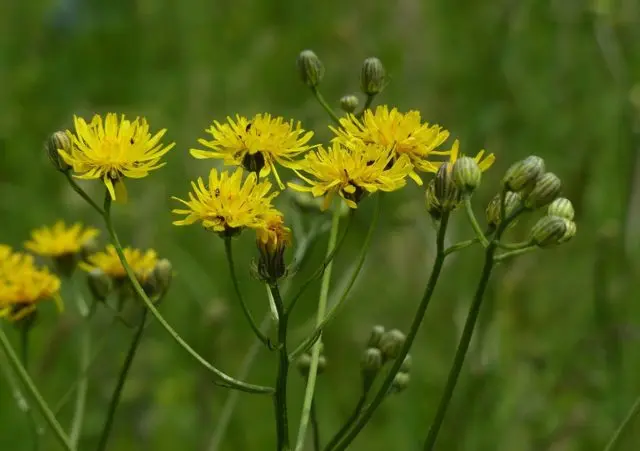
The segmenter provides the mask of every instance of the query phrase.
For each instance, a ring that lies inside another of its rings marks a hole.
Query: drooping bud
[[[410,375],[405,372],[398,372],[395,376],[392,382],[390,389],[390,393],[396,394],[401,392],[405,390],[408,386],[410,381]]]
[[[286,248],[291,242],[291,230],[284,226],[284,218],[279,215],[275,215],[267,219],[267,227],[263,229],[256,229],[256,242],[259,252],[259,257],[257,265],[257,272],[261,279],[268,283],[273,284],[286,275],[287,269],[284,259],[284,255]]]
[[[381,325],[375,325],[372,329],[367,345],[367,347],[372,348],[379,348],[380,341],[385,332],[385,328]]]
[[[96,268],[89,272],[87,279],[88,286],[91,293],[93,297],[96,301],[104,302],[106,300],[112,289],[112,282],[105,272],[100,269]]]
[[[558,244],[565,235],[567,233],[569,221],[564,218],[553,216],[544,216],[538,220],[531,230],[530,235],[532,243],[542,248]]]
[[[516,192],[526,191],[532,188],[539,176],[543,174],[545,170],[544,160],[537,156],[530,156],[522,160],[514,163],[507,171],[503,180],[503,184],[508,190]]]
[[[574,209],[572,203],[569,199],[565,198],[556,198],[549,206],[547,212],[548,216],[556,216],[565,218],[571,221],[574,219],[575,214]]]
[[[387,84],[387,78],[385,68],[379,59],[375,57],[372,57],[365,59],[362,66],[360,79],[362,92],[368,95],[375,95],[381,92]]]
[[[395,359],[399,354],[405,342],[406,338],[405,334],[397,329],[393,329],[386,332],[381,338],[379,347],[382,352],[384,358],[388,360]]]
[[[353,113],[359,105],[359,99],[354,95],[344,95],[340,100],[340,105],[342,110],[348,113]]]
[[[478,164],[475,159],[466,156],[462,156],[455,161],[453,168],[453,177],[459,190],[464,193],[472,193],[479,185],[481,181],[482,172]]]
[[[45,149],[50,160],[55,169],[61,172],[66,172],[70,169],[70,165],[65,162],[58,150],[61,149],[68,153],[70,153],[72,145],[71,140],[65,132],[61,131],[55,131],[48,139],[45,145]]]
[[[539,177],[530,193],[525,197],[524,201],[525,207],[532,210],[544,207],[557,198],[561,191],[562,187],[562,182],[555,174],[548,172]]]
[[[498,193],[490,202],[486,210],[486,218],[487,222],[490,227],[497,227],[501,220],[501,197]],[[521,203],[521,197],[519,193],[508,191],[505,196],[505,218],[512,214]],[[514,225],[516,222],[512,222],[510,226]]]
[[[301,79],[306,84],[311,87],[315,87],[319,85],[323,78],[325,69],[322,63],[313,51],[309,50],[303,50],[299,55],[297,59],[297,64]]]

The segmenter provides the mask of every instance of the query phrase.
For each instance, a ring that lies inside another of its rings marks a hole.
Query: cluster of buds
[[[308,377],[311,365],[312,360],[312,356],[309,352],[305,352],[300,356],[296,362],[296,366],[298,370],[303,377]],[[319,342],[320,351],[318,360],[317,369],[317,373],[318,375],[322,374],[325,370],[327,365],[327,361],[326,357],[324,353],[324,344],[321,342]]]
[[[537,246],[542,248],[565,243],[575,236],[577,230],[576,223],[573,221],[574,217],[574,209],[571,201],[565,198],[557,198],[549,205],[546,216],[542,217],[531,229],[530,238],[531,242]]]
[[[400,331],[396,329],[386,331],[384,327],[380,325],[376,325],[372,329],[367,346],[362,355],[361,362],[361,371],[363,383],[363,391],[366,392],[370,389],[376,377],[386,363],[394,360],[398,357],[406,339],[405,335]],[[408,386],[409,380],[409,374],[411,363],[411,357],[407,355],[400,370],[395,376],[389,392],[398,393],[402,391]]]

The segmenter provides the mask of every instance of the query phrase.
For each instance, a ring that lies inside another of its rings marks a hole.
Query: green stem
[[[640,415],[640,397],[638,397],[633,404],[622,422],[614,433],[610,440],[606,446],[604,451],[617,451],[620,440],[631,425],[633,420]]]
[[[78,194],[97,211],[102,215],[105,214],[104,210],[100,207],[98,205],[75,181],[71,175],[70,171],[66,171],[65,173],[67,180],[73,189]]]
[[[106,448],[115,416],[115,413],[119,404],[123,388],[125,384],[134,358],[140,343],[143,333],[148,312],[147,309],[144,308],[140,322],[137,328],[125,359],[121,369],[117,383],[112,395],[107,413],[106,420],[103,427],[98,446],[96,451],[104,451]]]
[[[366,408],[362,414],[354,424],[350,432],[338,445],[331,449],[327,448],[327,451],[334,450],[341,451],[347,448],[364,427],[370,419],[375,411],[380,405],[388,393],[393,381],[412,345],[415,339],[435,289],[445,258],[445,236],[449,218],[449,214],[445,213],[441,219],[437,234],[436,247],[436,255],[430,276],[421,301],[419,305],[404,344],[387,375],[370,404]]]
[[[351,428],[360,415],[365,405],[366,401],[367,394],[368,393],[364,392],[359,399],[359,400],[354,409],[347,420],[343,425],[339,431],[335,434],[326,446],[325,450],[330,450],[335,447]]]
[[[29,339],[30,329],[31,329],[30,325],[24,324],[20,326],[20,356],[21,362],[24,367],[28,372],[29,369]]]
[[[301,451],[304,445],[311,407],[314,395],[318,364],[321,348],[321,344],[319,340],[321,336],[321,331],[318,335],[318,340],[313,347],[311,355],[311,361],[305,393],[295,449],[297,451]],[[317,311],[316,325],[320,326],[325,318],[332,270],[332,261],[330,261],[327,266],[322,278]],[[332,254],[336,246],[340,219],[339,209],[336,208],[333,213],[332,221],[327,249],[327,257]]]
[[[335,318],[337,314],[345,305],[351,290],[362,268],[372,240],[379,216],[380,210],[380,196],[377,196],[372,219],[366,236],[355,268],[345,290],[339,300],[329,308],[328,312],[316,326],[314,330],[292,353],[290,357],[293,360],[297,359],[300,355],[308,350],[318,339],[324,327]]]
[[[111,200],[108,194],[105,198],[105,211],[104,218],[107,229],[117,254],[134,289],[147,308],[159,323],[180,346],[204,367],[216,375],[222,382],[214,382],[216,384],[236,389],[250,393],[268,394],[273,393],[273,388],[244,383],[229,376],[212,365],[208,362],[192,348],[186,342],[168,323],[145,293],[136,276],[126,259],[111,220],[110,211]]]
[[[321,445],[320,441],[319,422],[317,412],[316,404],[315,399],[312,403],[311,408],[310,418],[312,430],[313,442],[313,451],[320,451]]]
[[[365,111],[370,108],[376,96],[375,94],[368,94],[364,105],[361,111],[357,114],[357,118],[360,119],[364,116]]]
[[[88,318],[89,311],[84,300],[76,288],[76,301],[78,310],[84,321],[80,346],[80,355],[78,368],[79,370],[78,383],[74,413],[71,428],[69,433],[71,442],[77,448],[84,420],[85,409],[88,387],[88,369],[90,364],[91,344],[91,335],[90,324]]]
[[[504,260],[509,258],[527,253],[535,250],[539,248],[536,246],[530,246],[528,247],[502,253],[494,257],[495,262],[500,262]]]
[[[52,412],[48,405],[39,392],[37,388],[24,367],[21,363],[2,328],[0,326],[0,346],[7,357],[15,373],[35,402],[46,421],[55,435],[56,439],[65,450],[70,451],[74,451],[75,448],[72,446],[68,437]]]
[[[502,249],[509,250],[518,250],[531,246],[532,241],[530,240],[526,240],[528,241],[524,241],[515,243],[507,243],[497,242],[497,246]]]
[[[233,258],[231,237],[224,238],[225,251],[232,281],[234,288],[244,314],[252,330],[256,336],[263,344],[269,348],[271,348],[271,344],[268,337],[263,334],[254,319],[242,295],[236,273]]]
[[[274,399],[276,422],[277,451],[290,451],[288,423],[287,396],[287,389],[289,362],[287,347],[288,312],[286,312],[277,284],[270,286],[277,311],[279,320],[278,321],[277,334],[278,342],[277,344],[279,356]]]
[[[319,103],[328,114],[335,123],[340,126],[340,119],[331,107],[326,101],[316,86],[311,87],[312,92]]]
[[[445,255],[446,256],[457,251],[464,249],[473,245],[479,242],[478,238],[474,238],[472,239],[463,241],[450,246],[446,249],[444,253]]]
[[[481,243],[484,248],[488,247],[489,243],[484,233],[478,223],[472,208],[471,201],[471,196],[468,194],[466,194],[463,201],[467,217],[471,225],[473,230],[476,235],[476,239]]]

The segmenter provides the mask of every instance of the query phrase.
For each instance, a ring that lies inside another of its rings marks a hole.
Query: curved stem
[[[357,114],[357,118],[360,119],[364,116],[365,111],[370,108],[376,96],[375,94],[368,94],[364,105],[361,111]]]
[[[329,311],[316,326],[314,330],[292,353],[290,359],[294,360],[309,349],[318,339],[323,329],[330,321],[334,319],[337,314],[344,306],[351,290],[364,264],[365,259],[369,249],[379,217],[380,209],[380,196],[377,195],[373,216],[366,236],[355,268],[345,290],[339,300],[334,305],[330,307]]]
[[[67,180],[73,189],[88,203],[97,211],[102,215],[105,214],[103,209],[75,182],[69,170],[64,173],[67,179]]]
[[[159,323],[180,346],[204,367],[216,375],[223,383],[217,381],[213,383],[251,393],[255,393],[268,394],[273,392],[272,388],[245,383],[232,378],[209,363],[188,344],[169,324],[164,318],[146,294],[143,289],[126,259],[111,220],[110,213],[111,198],[107,195],[105,198],[105,213],[104,218],[107,229],[117,254],[134,289],[147,308]]]
[[[314,95],[319,103],[337,125],[340,126],[340,119],[331,107],[326,101],[316,86],[312,86],[311,90]]]
[[[530,246],[528,247],[519,249],[507,252],[497,255],[494,259],[496,262],[500,262],[504,260],[509,258],[527,253],[535,250],[539,248],[536,246]]]
[[[98,446],[96,451],[104,451],[107,445],[116,411],[127,378],[134,358],[142,337],[145,326],[148,311],[144,308],[140,323],[135,333],[119,375],[117,383],[111,398],[105,423],[103,427]]]
[[[82,335],[80,343],[80,352],[78,370],[79,372],[75,406],[70,433],[70,440],[74,447],[77,447],[83,425],[86,402],[88,387],[88,369],[90,364],[91,342],[91,337],[90,324],[88,320],[88,315],[89,311],[84,300],[76,288],[76,301],[78,310],[85,323],[82,326]]]
[[[347,420],[343,425],[339,431],[334,435],[327,445],[325,449],[330,450],[337,445],[349,430],[358,418],[364,407],[365,406],[367,393],[364,392],[359,399],[359,400],[354,409]]]
[[[445,256],[458,251],[464,249],[473,245],[480,242],[481,241],[477,238],[473,238],[473,239],[463,241],[450,246],[444,252]]]
[[[18,378],[32,397],[46,421],[55,435],[56,439],[65,450],[70,451],[74,451],[74,447],[72,446],[68,437],[54,415],[27,372],[21,363],[2,328],[0,326],[0,346],[9,360],[9,362]]]
[[[321,445],[320,441],[319,422],[317,412],[316,404],[315,399],[312,403],[311,408],[310,418],[312,430],[313,442],[313,451],[320,451]]]
[[[430,276],[421,301],[419,305],[404,344],[387,375],[371,402],[358,419],[351,430],[343,440],[335,447],[326,451],[334,450],[339,451],[345,450],[365,426],[372,416],[375,411],[380,405],[389,391],[394,379],[411,347],[420,327],[436,286],[445,258],[445,241],[446,229],[448,224],[449,214],[445,213],[441,219],[437,235],[436,250],[436,255]]]
[[[298,431],[295,449],[297,451],[301,451],[304,445],[309,418],[314,395],[318,364],[321,348],[321,344],[318,340],[313,347],[311,354],[311,360],[299,426]],[[317,326],[321,325],[325,318],[332,270],[332,261],[330,261],[327,266],[322,278],[319,298],[318,303],[316,322]],[[332,221],[327,249],[327,258],[332,254],[336,246],[339,227],[340,216],[339,209],[335,209],[332,217]],[[318,335],[318,339],[321,337],[321,331]]]
[[[610,440],[606,446],[604,451],[614,451],[617,449],[621,439],[636,417],[640,416],[640,397],[638,397],[633,404],[622,422],[614,433]]]
[[[233,285],[245,316],[252,330],[258,339],[267,347],[271,348],[271,344],[268,337],[263,334],[254,319],[242,295],[235,270],[235,267],[233,259],[231,237],[225,237],[224,239],[225,251],[228,264]]]
[[[485,236],[485,235],[478,223],[472,208],[471,201],[471,197],[469,194],[465,194],[463,204],[464,202],[465,211],[468,219],[476,236],[477,239],[483,246],[485,249],[489,244],[489,242]]]
[[[287,404],[287,389],[289,362],[287,348],[287,338],[288,314],[285,310],[283,302],[277,284],[269,286],[271,290],[278,315],[278,346],[279,360],[276,381],[276,389],[274,395],[274,401],[276,421],[277,451],[289,451],[290,447],[289,442],[288,417]]]
[[[497,246],[502,249],[509,250],[518,250],[531,246],[532,241],[530,240],[526,240],[528,241],[524,241],[515,243],[507,243],[497,242]]]

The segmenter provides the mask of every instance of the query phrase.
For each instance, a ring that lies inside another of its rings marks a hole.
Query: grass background
[[[501,174],[515,160],[536,153],[561,177],[577,211],[578,235],[568,246],[525,256],[500,267],[493,277],[478,331],[437,446],[440,450],[570,451],[600,450],[640,391],[638,260],[640,189],[638,158],[638,90],[632,89],[640,71],[639,6],[633,0],[587,1],[430,0],[297,2],[174,0],[57,0],[7,1],[0,8],[0,241],[20,247],[32,228],[61,219],[96,224],[97,219],[49,165],[40,147],[50,131],[70,126],[72,116],[113,111],[146,116],[154,128],[165,128],[178,147],[167,155],[167,166],[147,179],[130,183],[131,205],[117,208],[116,221],[127,244],[154,248],[173,262],[178,275],[161,311],[194,347],[230,374],[236,374],[252,339],[233,296],[220,240],[196,227],[178,229],[171,225],[171,195],[185,195],[190,180],[207,173],[213,162],[193,160],[187,153],[211,121],[236,113],[250,115],[265,111],[302,120],[320,143],[328,138],[327,117],[298,79],[294,61],[299,50],[313,48],[328,68],[322,90],[335,106],[339,96],[357,91],[360,62],[372,54],[382,59],[393,80],[378,101],[406,110],[419,109],[427,121],[440,123],[461,139],[463,151],[471,153],[484,147],[498,156],[474,201],[479,212],[496,192]],[[383,216],[363,273],[345,312],[326,330],[325,347],[330,366],[319,381],[317,395],[321,432],[325,442],[347,416],[359,395],[359,357],[372,324],[407,330],[433,259],[434,234],[417,186],[386,197]],[[211,376],[198,366],[154,323],[143,341],[120,407],[111,444],[113,450],[206,450],[228,392],[212,385]],[[449,259],[415,347],[411,386],[401,395],[388,399],[353,446],[354,450],[414,450],[426,435],[480,270],[481,252],[470,249]],[[32,373],[52,405],[76,379],[78,320],[71,305],[61,317],[48,308],[33,339]],[[112,388],[132,331],[98,321],[95,332],[107,341],[91,372],[89,403],[80,449],[94,449]],[[273,450],[274,432],[270,397],[242,395],[221,450]],[[4,381],[0,382],[0,450],[30,450],[28,426]],[[371,218],[371,201],[364,201],[347,242],[336,262],[334,287],[349,272]],[[249,277],[248,266],[255,253],[250,233],[237,242],[242,287],[257,316],[268,309],[262,286]],[[261,351],[248,379],[253,383],[272,383],[276,359]],[[291,424],[296,429],[304,383],[293,373],[290,394]],[[317,288],[302,300],[293,322],[301,327],[314,314]],[[472,233],[459,213],[450,228],[449,241],[467,239]],[[311,250],[309,270],[322,260],[325,236]],[[514,240],[525,238],[531,221],[521,221],[511,234]],[[628,436],[621,449],[637,449],[640,434]],[[70,423],[71,403],[59,415],[64,425]],[[43,449],[58,449],[49,434]],[[87,184],[92,195],[101,196],[97,184]]]

